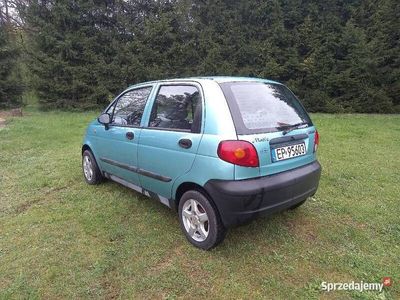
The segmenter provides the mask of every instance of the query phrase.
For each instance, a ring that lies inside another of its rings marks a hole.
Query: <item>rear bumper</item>
[[[315,162],[298,168],[273,175],[243,180],[209,180],[204,186],[206,190],[213,199],[218,209],[225,227],[229,227],[246,222],[262,214],[270,214],[284,210],[306,199],[314,194],[318,187],[321,171],[321,167],[317,160]]]

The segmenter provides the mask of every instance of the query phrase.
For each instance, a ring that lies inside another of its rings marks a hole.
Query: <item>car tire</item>
[[[214,204],[209,199],[206,195],[199,191],[195,190],[191,190],[184,193],[180,199],[178,211],[181,228],[187,239],[190,243],[199,248],[204,250],[208,250],[216,246],[224,240],[226,233],[226,229],[222,222],[218,211]]]
[[[307,199],[304,200],[290,207],[289,206],[289,210],[294,210],[301,206],[305,203]]]
[[[103,179],[102,173],[101,172],[94,157],[94,156],[90,150],[85,150],[82,155],[82,168],[84,177],[86,182],[91,185],[95,185],[100,183]]]

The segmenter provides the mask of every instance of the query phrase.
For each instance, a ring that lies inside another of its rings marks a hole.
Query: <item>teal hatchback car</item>
[[[296,97],[285,85],[265,79],[230,77],[201,77],[148,82],[132,86],[121,93],[87,129],[82,148],[82,162],[84,177],[88,184],[99,184],[105,177],[152,198],[177,211],[182,230],[189,242],[202,249],[211,249],[224,239],[227,228],[244,223],[261,214],[268,214],[298,207],[317,191],[321,169],[316,157],[319,135],[306,111]]]

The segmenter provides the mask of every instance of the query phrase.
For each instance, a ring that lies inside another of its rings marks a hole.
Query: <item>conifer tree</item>
[[[237,1],[221,0],[88,0],[39,0],[30,0],[21,13],[28,37],[26,44],[34,86],[43,108],[81,109],[101,107],[127,85],[143,81],[173,77],[218,75],[253,76],[268,78],[286,83],[304,103],[309,111],[334,112],[389,112],[400,111],[400,44],[399,2],[395,0],[328,0],[324,1],[308,0],[241,0]]]
[[[0,21],[0,109],[16,107],[21,105],[21,97],[24,86],[21,79],[18,67],[18,60],[20,53],[15,43],[15,34],[12,30],[10,25]]]

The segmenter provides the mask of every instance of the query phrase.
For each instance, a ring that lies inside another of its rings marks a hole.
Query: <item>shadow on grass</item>
[[[283,245],[290,242],[292,243],[298,233],[295,229],[297,225],[309,227],[310,222],[305,222],[307,206],[307,204],[293,211],[284,211],[271,215],[262,215],[247,223],[236,227],[230,228],[224,241],[214,249],[208,252],[224,258],[252,255],[261,248],[270,252],[281,247]],[[177,212],[157,201],[111,181],[106,181],[104,184],[107,189],[119,189],[124,195],[124,199],[129,198],[133,199],[127,204],[129,208],[125,213],[128,214],[144,214],[148,216],[145,220],[146,224],[153,227],[149,229],[151,235],[159,231],[164,225],[164,235],[156,237],[160,240],[155,244],[170,249],[179,246],[188,247],[200,252],[186,240],[180,226]],[[311,231],[305,238],[313,240],[315,236],[313,235]],[[151,219],[156,219],[157,223],[153,223]]]

